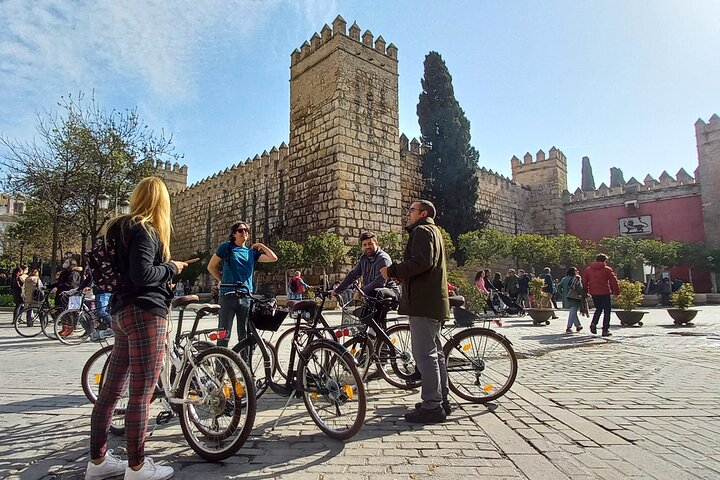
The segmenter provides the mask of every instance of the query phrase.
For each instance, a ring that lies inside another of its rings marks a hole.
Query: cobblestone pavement
[[[419,391],[399,391],[380,381],[370,381],[367,422],[359,434],[346,443],[330,440],[311,422],[300,399],[292,401],[276,430],[270,430],[286,400],[268,392],[261,398],[253,435],[237,455],[220,464],[205,463],[187,446],[177,422],[157,427],[147,443],[148,454],[175,467],[175,478],[318,478],[416,478],[481,475],[485,478],[555,479],[628,478],[677,479],[720,479],[720,416],[715,409],[720,397],[720,306],[703,306],[694,327],[675,327],[665,310],[650,309],[642,328],[620,328],[613,319],[612,337],[604,339],[584,333],[564,334],[565,312],[549,326],[535,328],[527,318],[505,319],[498,330],[512,340],[520,358],[518,379],[510,392],[492,405],[473,405],[452,400],[455,410],[444,425],[410,426],[401,417],[419,397]],[[10,325],[10,313],[0,313],[0,368],[7,389],[0,399],[0,478],[45,479],[82,479],[87,458],[90,407],[79,385],[81,365],[98,346],[91,343],[71,348],[41,337],[26,339],[18,337]],[[123,452],[123,438],[113,438],[114,448]]]

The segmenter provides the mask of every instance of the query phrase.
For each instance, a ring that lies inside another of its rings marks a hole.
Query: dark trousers
[[[592,297],[595,309],[591,323],[593,325],[597,325],[601,314],[603,314],[603,320],[602,331],[609,331],[611,310],[611,299],[610,295],[592,295]]]
[[[250,303],[250,298],[240,298],[234,294],[229,294],[220,296],[219,328],[226,330],[227,336],[222,340],[217,341],[217,345],[227,347],[229,344],[230,337],[234,320],[237,316],[237,325],[238,343],[247,338],[247,328]]]

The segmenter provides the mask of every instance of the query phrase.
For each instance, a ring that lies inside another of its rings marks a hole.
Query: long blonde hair
[[[161,179],[153,176],[144,178],[135,186],[130,199],[130,215],[116,218],[109,222],[103,230],[105,237],[109,229],[114,223],[123,219],[128,219],[134,223],[138,223],[151,234],[152,229],[156,232],[162,248],[163,260],[167,262],[170,258],[170,239],[172,231],[170,199],[167,188]]]

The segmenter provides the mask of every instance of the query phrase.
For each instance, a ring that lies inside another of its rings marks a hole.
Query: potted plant
[[[633,310],[642,303],[643,297],[643,286],[641,282],[634,282],[623,279],[619,281],[620,287],[620,294],[617,298],[617,304],[621,310],[616,310],[615,312],[620,321],[623,326],[643,325],[642,318],[647,312],[645,311]]]
[[[544,292],[545,282],[542,278],[536,277],[530,281],[529,288],[533,298],[532,301],[532,308],[524,310],[531,316],[534,325],[549,325],[550,318],[554,316],[555,311],[551,308],[546,308],[542,307],[544,298],[551,294]]]
[[[671,302],[675,308],[669,309],[667,311],[673,319],[675,325],[684,325],[682,324],[692,325],[691,322],[700,310],[690,309],[693,304],[695,295],[693,287],[689,283],[685,283],[675,292],[671,296]]]

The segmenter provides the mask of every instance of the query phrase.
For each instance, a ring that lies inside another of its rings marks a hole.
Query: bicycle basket
[[[72,295],[68,297],[68,309],[77,310],[81,308],[84,296],[81,294],[79,295]]]
[[[277,307],[276,302],[265,304],[254,304],[252,311],[250,313],[251,319],[256,328],[260,330],[277,331],[288,314],[288,310]]]
[[[459,307],[455,307],[453,310],[454,314],[455,324],[462,327],[468,327],[472,326],[474,321],[478,319],[478,316],[472,312],[466,309]]]

